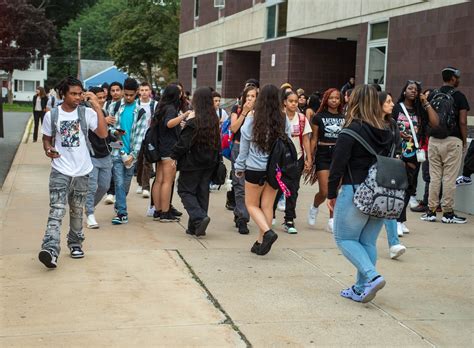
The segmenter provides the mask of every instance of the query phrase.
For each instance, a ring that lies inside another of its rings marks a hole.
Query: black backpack
[[[454,88],[447,92],[443,92],[439,89],[435,89],[432,93],[432,98],[430,95],[430,103],[433,108],[437,113],[439,118],[439,125],[437,128],[438,132],[442,138],[446,138],[457,125],[456,112],[456,107],[455,102],[453,96],[456,91]]]
[[[146,132],[142,145],[144,149],[144,153],[146,160],[150,163],[156,163],[161,160],[159,149],[159,134],[157,125],[151,125]]]
[[[298,162],[296,149],[291,139],[286,135],[284,139],[278,138],[274,143],[270,152],[267,165],[267,181],[272,188],[277,189],[280,187],[276,178],[277,172],[277,167],[281,168],[282,176],[282,180],[286,185],[289,180],[292,180],[298,177]]]

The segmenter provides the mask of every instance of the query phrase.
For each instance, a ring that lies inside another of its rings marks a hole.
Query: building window
[[[22,80],[14,80],[14,91],[17,92],[35,92],[36,88],[40,86],[40,81]]]
[[[195,19],[199,18],[200,6],[200,0],[194,0],[194,15]]]
[[[384,91],[386,83],[386,74],[388,43],[388,22],[383,22],[373,23],[369,24],[368,42],[367,45],[366,62],[365,83],[370,84],[379,84]]]
[[[287,13],[288,5],[286,0],[267,0],[267,23],[266,38],[269,39],[285,36],[287,27]]]
[[[192,93],[194,93],[194,92],[197,87],[197,57],[193,57],[192,66],[192,84],[191,89],[192,87]]]
[[[217,56],[216,73],[216,90],[218,90],[220,92],[222,88],[223,72],[223,52],[217,52]]]
[[[37,59],[30,65],[30,66],[28,70],[44,70],[44,60],[41,58]]]

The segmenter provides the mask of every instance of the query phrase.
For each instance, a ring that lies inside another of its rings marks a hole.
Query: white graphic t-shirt
[[[302,145],[300,142],[300,133],[303,136],[308,134],[312,132],[311,127],[306,117],[301,114],[301,119],[304,120],[304,127],[300,127],[300,120],[297,112],[291,121],[287,116],[287,122],[289,123],[291,130],[291,138],[295,146],[297,153],[297,158],[300,159],[303,154],[303,150]],[[301,139],[302,141],[302,136]]]
[[[80,128],[80,123],[77,109],[71,112],[65,112],[60,105],[59,110],[58,121],[54,147],[59,153],[61,157],[53,159],[52,163],[52,167],[61,173],[73,177],[77,177],[87,175],[93,168],[84,133]],[[86,108],[86,122],[90,130],[95,131],[97,127],[97,115],[95,111],[90,108]],[[51,112],[46,112],[42,126],[42,133],[47,136],[52,136],[51,121]]]

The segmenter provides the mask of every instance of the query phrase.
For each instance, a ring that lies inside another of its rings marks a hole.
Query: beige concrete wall
[[[306,35],[373,21],[425,10],[467,2],[468,0],[324,0],[288,0],[288,11],[287,36],[292,37]],[[222,18],[217,21],[181,34],[179,45],[179,57],[182,58],[214,52],[219,49],[226,50],[261,44],[265,40],[266,8],[264,4],[257,4],[252,8],[228,17]]]

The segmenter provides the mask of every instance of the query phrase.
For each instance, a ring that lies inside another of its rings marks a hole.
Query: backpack
[[[279,174],[281,174],[281,182],[286,183],[297,178],[298,178],[298,162],[296,149],[291,139],[287,136],[284,138],[278,138],[274,143],[270,152],[267,164],[267,180],[270,186],[276,189],[281,188]]]
[[[441,131],[439,136],[442,138],[446,138],[457,125],[456,113],[456,109],[455,102],[453,96],[456,91],[454,88],[445,93],[439,89],[435,89],[432,93],[432,97],[430,99],[430,103],[433,108],[437,113],[439,118],[439,126],[436,128]]]
[[[230,160],[231,158],[231,152],[233,143],[233,139],[234,135],[230,129],[231,123],[231,119],[229,116],[229,118],[225,120],[222,124],[221,129],[221,146],[222,156]]]
[[[392,144],[391,152],[389,157],[378,155],[372,147],[356,132],[345,127],[341,132],[350,136],[360,143],[368,152],[376,157],[376,163],[369,168],[368,174],[364,182],[359,185],[357,189],[353,186],[354,192],[353,203],[363,214],[379,218],[392,219],[397,219],[401,214],[404,207],[405,191],[408,186],[408,181],[405,167],[402,161],[393,157],[395,150],[395,143]],[[351,182],[353,182],[351,170],[349,165],[348,170]]]
[[[79,117],[80,127],[83,133],[86,140],[86,144],[89,151],[91,155],[95,154],[91,143],[89,139],[87,122],[85,116],[86,110],[85,106],[80,105],[76,109]],[[59,111],[58,107],[54,107],[51,111],[51,123],[52,143],[54,147],[55,141],[55,137],[57,133],[57,124],[59,116]]]
[[[149,163],[155,163],[160,162],[161,158],[159,150],[159,144],[160,144],[159,140],[158,125],[151,125],[147,130],[144,138],[142,144],[144,150],[144,154],[146,159]]]

